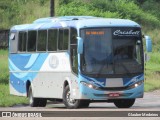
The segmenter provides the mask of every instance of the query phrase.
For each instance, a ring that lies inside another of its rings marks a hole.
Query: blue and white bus
[[[134,103],[136,98],[142,98],[144,91],[144,56],[141,26],[134,21],[122,19],[111,19],[88,16],[66,16],[62,17],[57,17],[41,18],[36,20],[30,24],[16,25],[11,28],[9,40],[9,50],[10,94],[29,97],[29,104],[33,107],[42,107],[46,106],[47,100],[62,100],[67,108],[73,108],[88,107],[91,102],[113,102],[117,108],[130,108]],[[148,52],[151,51],[151,41],[149,37],[146,37],[146,48]]]

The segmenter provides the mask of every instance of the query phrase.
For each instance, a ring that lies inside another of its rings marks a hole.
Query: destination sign
[[[86,31],[86,35],[104,35],[106,33],[103,31]]]

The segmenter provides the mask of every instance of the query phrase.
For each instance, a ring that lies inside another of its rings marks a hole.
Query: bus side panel
[[[78,80],[77,82],[78,79],[71,71],[70,63],[69,58],[69,54],[66,52],[63,52],[59,53],[44,53],[24,54],[10,54],[9,57],[10,80],[10,93],[14,95],[25,96],[26,96],[26,82],[29,80],[31,83],[34,97],[43,98],[62,98],[62,96],[64,88],[64,82],[67,81],[70,87],[71,91],[71,95],[72,97],[77,99],[81,98],[81,94],[79,93]]]
[[[38,72],[43,64],[48,55],[47,53],[39,54],[40,53],[36,53],[32,54],[10,54],[9,57],[9,62],[10,80],[10,94],[16,95],[20,95],[25,96],[26,94],[26,83],[28,80],[31,81],[36,77]]]
[[[71,71],[69,58],[69,54],[66,52],[63,52],[59,53],[50,53],[49,55],[42,66],[39,72],[35,78],[32,83],[33,85],[34,96],[40,98],[62,98],[63,90],[64,81],[65,81],[67,77],[69,79],[66,81],[71,81],[70,77]]]

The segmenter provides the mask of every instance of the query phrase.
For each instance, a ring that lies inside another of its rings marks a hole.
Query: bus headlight
[[[135,88],[141,85],[144,81],[142,80],[138,82],[137,82],[129,87],[129,89]]]
[[[81,80],[81,84],[89,88],[94,89],[98,89],[98,87],[90,83],[89,83],[82,81]]]

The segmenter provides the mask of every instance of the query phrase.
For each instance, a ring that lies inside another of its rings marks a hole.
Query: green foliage
[[[11,95],[9,93],[9,85],[7,84],[0,84],[0,107],[12,106],[18,104],[27,104],[28,103],[28,99],[24,97],[20,97]]]
[[[142,29],[144,33],[142,34],[147,35],[149,35],[152,39],[153,52],[160,52],[160,35],[159,32],[160,34],[160,29],[157,28],[153,29],[154,28],[150,29],[147,27],[143,27]]]
[[[159,18],[160,18],[160,14],[159,10],[160,2],[159,0],[132,0],[145,11],[146,11],[146,12],[158,17]]]
[[[62,6],[58,9],[57,13],[59,16],[74,15],[87,15],[91,16],[104,17],[111,17],[118,18],[118,13],[116,12],[105,11],[104,13],[104,11],[94,7],[94,5],[93,7],[91,3],[90,5],[84,3],[80,1],[74,1],[72,2],[67,4],[61,5]]]
[[[145,79],[146,77],[145,84],[145,91],[152,91],[158,89],[160,89],[160,78],[159,80],[160,76],[160,54],[156,52],[154,53],[148,55],[150,55],[150,59],[146,64]]]
[[[41,3],[37,4],[36,5],[36,1],[32,1],[32,3],[28,2],[24,5],[26,6],[23,5],[20,7],[21,11],[17,17],[19,17],[19,19],[22,19],[20,20],[24,22],[22,23],[30,23],[36,19],[39,18],[44,17],[48,17],[49,15],[49,8],[47,10],[48,5],[49,6],[49,2],[44,4],[42,8]]]
[[[155,72],[153,71],[157,72],[160,71],[160,54],[157,52],[153,53],[151,53],[149,54],[150,58],[149,62],[147,62],[146,66],[147,70],[152,71],[150,72]]]
[[[9,76],[8,63],[8,51],[6,50],[0,50],[0,84],[8,84],[9,80]]]
[[[55,6],[56,14],[57,16],[64,15],[89,15],[101,17],[112,18],[122,18],[134,20],[142,25],[147,27],[151,29],[156,27],[159,28],[160,26],[160,13],[159,11],[160,1],[154,0],[98,0],[55,0]],[[0,27],[1,29],[5,28],[3,29],[9,28],[14,25],[17,24],[29,23],[38,18],[43,17],[48,17],[49,15],[50,4],[50,0],[0,0],[0,12],[1,16],[0,23],[1,21]]]
[[[157,16],[154,15],[150,13],[146,12],[139,7],[135,2],[127,0],[103,0],[99,1],[95,0],[72,0],[72,2],[68,2],[64,4],[61,3],[61,7],[58,10],[58,15],[91,15],[101,17],[107,17],[105,18],[112,17],[117,18],[130,19],[135,21],[145,26],[152,27],[152,28],[156,27],[160,27],[160,22]]]
[[[0,3],[0,9],[2,16],[1,18],[2,24],[0,24],[0,28],[7,28],[9,24],[13,24],[14,23],[15,24],[16,23],[16,19],[13,19],[14,15],[15,16],[18,12],[19,14],[18,7],[15,2],[11,1],[9,1],[1,0]]]
[[[12,106],[18,104],[24,104],[28,103],[28,102],[27,98],[14,96],[10,95],[9,90],[9,76],[8,61],[8,51],[6,50],[0,50],[0,107],[3,106]]]
[[[45,17],[49,16],[49,0],[45,1],[47,0],[0,0],[0,15],[2,15],[0,19],[1,24],[0,25],[0,29],[8,29],[12,26],[17,24],[21,24],[30,23],[34,20],[41,17]]]

